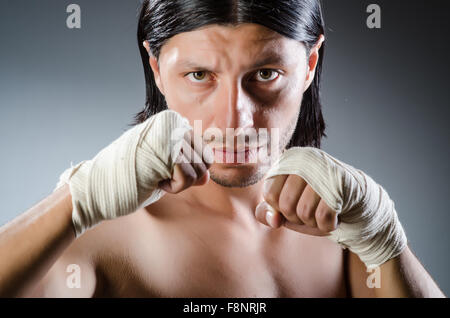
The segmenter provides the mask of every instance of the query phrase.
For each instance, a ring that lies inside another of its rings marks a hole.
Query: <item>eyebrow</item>
[[[270,52],[270,53],[260,60],[255,62],[251,67],[254,68],[260,67],[269,64],[274,64],[283,65],[283,66],[287,64],[287,62],[284,57],[275,52]]]
[[[250,68],[256,68],[269,64],[275,64],[279,65],[284,66],[287,64],[285,58],[284,58],[276,52],[270,52],[270,53],[250,66]],[[210,67],[206,65],[192,61],[188,60],[180,60],[177,64],[182,67],[197,69],[203,69],[211,70],[215,67]]]

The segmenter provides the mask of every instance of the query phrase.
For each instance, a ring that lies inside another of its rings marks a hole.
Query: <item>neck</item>
[[[207,210],[224,216],[229,218],[236,219],[255,220],[254,213],[256,207],[263,199],[263,180],[258,181],[257,183],[250,186],[241,188],[235,187],[236,188],[225,187],[218,184],[211,180],[207,184],[202,186],[194,186],[182,192],[183,195],[186,200],[193,204],[202,206],[207,208]]]

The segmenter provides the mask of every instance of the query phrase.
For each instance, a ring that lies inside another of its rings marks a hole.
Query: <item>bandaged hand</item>
[[[363,172],[334,158],[320,149],[309,147],[296,147],[285,151],[267,173],[264,186],[264,201],[259,204],[255,211],[256,218],[263,223],[276,228],[282,226],[310,235],[325,236],[356,254],[365,264],[369,269],[378,266],[400,254],[407,245],[407,238],[396,214],[394,203],[389,197],[386,191],[369,176]]]
[[[163,196],[164,192],[176,193],[192,185],[203,184],[208,180],[207,166],[203,160],[187,160],[181,150],[186,148],[187,143],[194,154],[194,142],[198,142],[191,138],[192,134],[192,129],[187,119],[173,111],[167,110],[150,117],[144,122],[135,126],[124,133],[117,139],[101,151],[91,160],[83,161],[63,172],[60,178],[55,190],[65,184],[69,184],[73,204],[72,219],[75,231],[77,237],[90,228],[104,220],[111,219],[129,214],[135,211],[143,204],[150,204],[158,200]]]

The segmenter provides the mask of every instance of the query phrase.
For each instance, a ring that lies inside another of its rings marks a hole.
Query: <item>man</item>
[[[108,183],[89,192],[78,174],[92,175],[96,163],[101,169],[118,152],[119,146],[129,146],[129,140],[139,140],[131,133],[114,145],[115,151],[105,151],[89,164],[78,166],[63,178],[71,186],[61,185],[54,193],[24,214],[2,228],[0,235],[0,258],[5,261],[0,265],[0,294],[4,296],[70,297],[114,296],[119,297],[395,297],[413,296],[424,297],[442,297],[442,293],[408,247],[397,249],[398,254],[379,265],[380,281],[374,289],[365,282],[369,274],[359,256],[326,237],[344,223],[337,212],[311,186],[315,179],[308,182],[297,174],[276,174],[271,178],[263,178],[274,165],[274,161],[251,163],[255,148],[229,148],[230,136],[223,142],[225,148],[214,148],[215,163],[205,160],[195,163],[184,161],[175,165],[168,181],[157,180],[153,168],[157,162],[151,154],[136,160],[137,172],[146,171],[138,166],[147,161],[150,169],[148,180],[155,181],[167,194],[153,199],[151,205],[141,205],[154,191],[150,181],[145,193],[142,173],[137,173],[136,201],[140,207],[133,213],[114,212],[108,207],[117,205],[117,211],[132,211],[118,202],[110,203],[102,191],[112,184]],[[201,120],[203,132],[210,127],[219,129],[280,128],[280,147],[284,148],[292,135],[299,112],[298,105],[314,77],[322,36],[308,55],[301,44],[256,24],[243,24],[236,27],[213,25],[174,36],[163,47],[158,61],[152,56],[147,42],[143,43],[149,54],[149,61],[159,89],[166,99],[170,109],[188,119],[191,126],[195,120]],[[79,270],[80,285],[74,287],[68,280],[70,267]],[[164,122],[159,116],[152,125],[144,126],[135,135]],[[283,109],[276,112],[271,111],[270,102],[282,105]],[[244,164],[235,160],[240,153],[244,153]],[[126,180],[121,171],[117,170],[117,180]],[[252,99],[256,90],[264,101]],[[233,164],[219,161],[232,156]],[[309,63],[298,63],[301,54]],[[193,64],[202,64],[203,69],[194,68]],[[120,169],[117,164],[111,164],[112,169]],[[192,147],[200,143],[194,139]]]

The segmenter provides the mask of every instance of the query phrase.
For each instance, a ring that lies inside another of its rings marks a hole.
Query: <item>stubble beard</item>
[[[279,157],[275,154],[269,154],[269,161],[265,163],[258,162],[258,163],[242,165],[242,166],[225,167],[218,168],[214,163],[210,169],[210,179],[221,186],[233,188],[241,188],[250,186],[260,181],[265,175],[272,165]],[[278,153],[281,154],[284,150],[293,136],[298,119],[298,113],[291,121],[287,127],[282,133],[278,144],[279,146]],[[271,149],[270,145],[267,145],[269,151]],[[240,170],[236,174],[236,169]],[[231,171],[228,174],[227,170]]]

